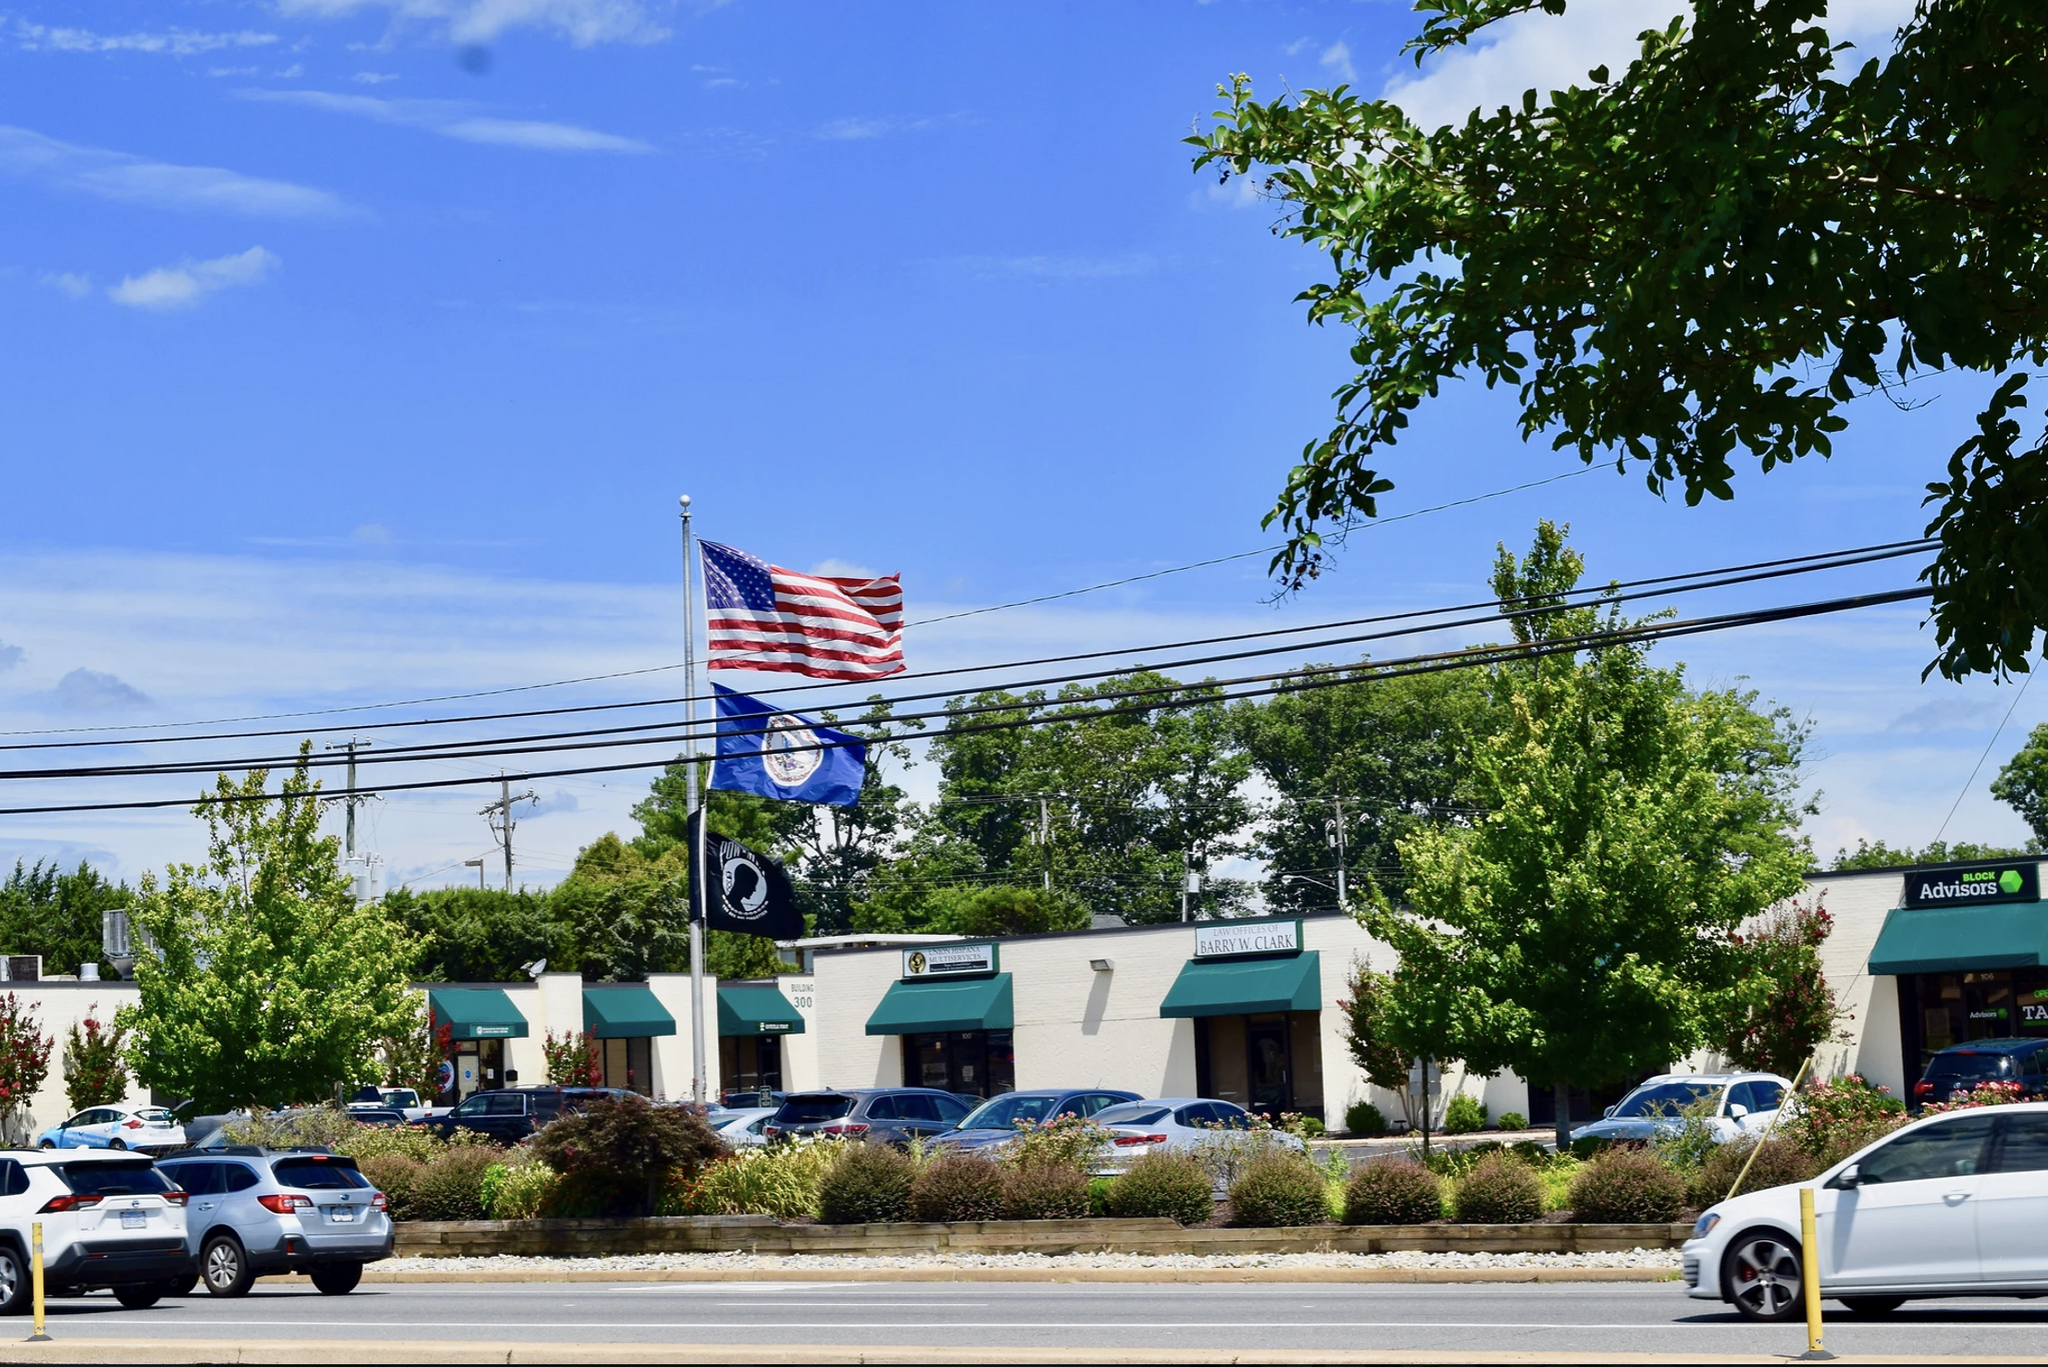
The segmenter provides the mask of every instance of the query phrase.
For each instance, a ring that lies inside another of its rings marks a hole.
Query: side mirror
[[[1859,1165],[1852,1163],[1834,1176],[1826,1185],[1835,1189],[1853,1189],[1861,1184]]]
[[[1602,1114],[1604,1118],[1611,1118],[1619,1107],[1611,1105],[1604,1109]]]
[[[1746,1119],[1750,1113],[1749,1108],[1739,1103],[1731,1103],[1727,1108],[1728,1115],[1738,1121]]]

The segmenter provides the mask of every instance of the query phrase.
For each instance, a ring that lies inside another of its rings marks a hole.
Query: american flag
[[[701,543],[708,618],[709,669],[747,669],[798,673],[819,678],[857,680],[889,675],[905,669],[901,647],[901,585],[897,574],[866,580],[807,575],[769,564],[736,548],[706,541]]]

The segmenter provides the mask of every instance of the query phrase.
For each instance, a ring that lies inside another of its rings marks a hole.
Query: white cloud
[[[556,34],[581,48],[611,41],[644,44],[663,41],[671,31],[657,22],[650,11],[667,5],[654,6],[635,0],[278,0],[279,9],[286,14],[338,19],[367,11],[387,11],[396,23],[416,23],[438,28],[456,43],[486,43],[513,29],[533,28]]]
[[[1397,103],[1417,125],[1426,129],[1462,122],[1473,110],[1518,104],[1525,90],[1549,91],[1587,84],[1587,71],[1605,64],[1618,74],[1640,53],[1640,33],[1663,28],[1680,14],[1691,20],[1691,6],[1683,0],[1573,0],[1562,16],[1529,11],[1485,27],[1470,45],[1432,57],[1421,74],[1404,74],[1389,82],[1383,95]],[[1836,0],[1821,23],[1833,40],[1883,46],[1913,12],[1914,0]],[[1853,69],[1860,58],[1844,53],[1837,65]]]
[[[308,217],[337,215],[347,211],[343,202],[328,192],[287,182],[249,176],[219,168],[155,162],[124,153],[69,144],[27,129],[0,125],[0,171],[108,199],[172,209],[220,212],[253,217]]]
[[[145,694],[112,674],[77,668],[64,675],[54,689],[54,699],[60,708],[65,711],[100,713],[125,710],[148,705],[149,699]]]
[[[126,306],[157,310],[169,310],[193,307],[206,296],[225,288],[258,284],[280,265],[279,257],[260,246],[254,246],[244,252],[208,260],[155,269],[140,276],[125,278],[107,291],[110,298]]]
[[[217,51],[271,46],[281,41],[277,35],[249,30],[213,33],[176,29],[153,33],[101,34],[79,28],[57,28],[17,21],[14,34],[20,49],[91,53],[128,51],[170,55],[180,58]]]
[[[372,85],[376,85],[401,79],[398,75],[368,71],[362,71],[356,73],[351,79],[358,83]]]
[[[944,124],[958,124],[969,121],[966,114],[957,113],[941,118],[906,119],[887,117],[846,117],[828,121],[816,131],[815,136],[821,140],[838,141],[867,140],[900,133],[924,131]]]
[[[236,92],[245,99],[292,104],[399,125],[423,128],[446,137],[475,143],[549,151],[642,154],[657,150],[647,142],[569,124],[475,116],[463,102],[419,99],[395,99],[317,91],[287,91],[253,89]]]
[[[68,272],[42,274],[39,282],[56,289],[74,298],[82,298],[92,293],[92,284],[89,276],[80,273]]]
[[[1112,257],[1065,256],[970,257],[959,258],[953,263],[981,275],[1000,275],[1043,280],[1071,280],[1120,278],[1151,274],[1160,268],[1159,260],[1145,252]]]
[[[1346,42],[1339,40],[1321,54],[1318,62],[1336,78],[1348,83],[1356,80],[1356,72],[1352,62],[1350,50]]]

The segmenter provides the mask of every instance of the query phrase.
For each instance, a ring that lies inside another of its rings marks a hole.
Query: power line
[[[1936,834],[1935,842],[1939,842],[1974,782],[1984,763],[2024,696],[2033,676],[2031,671],[2023,681],[1997,728],[1995,729]]]

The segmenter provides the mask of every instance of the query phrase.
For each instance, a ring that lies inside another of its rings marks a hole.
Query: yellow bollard
[[[1804,1186],[1800,1191],[1802,1285],[1808,1340],[1808,1348],[1805,1357],[1810,1359],[1832,1357],[1824,1347],[1818,1266],[1819,1258],[1819,1244],[1817,1239],[1814,1190]]]
[[[27,1342],[43,1342],[52,1341],[45,1331],[45,1302],[43,1228],[42,1221],[32,1222],[32,1283],[33,1305],[33,1332]]]

